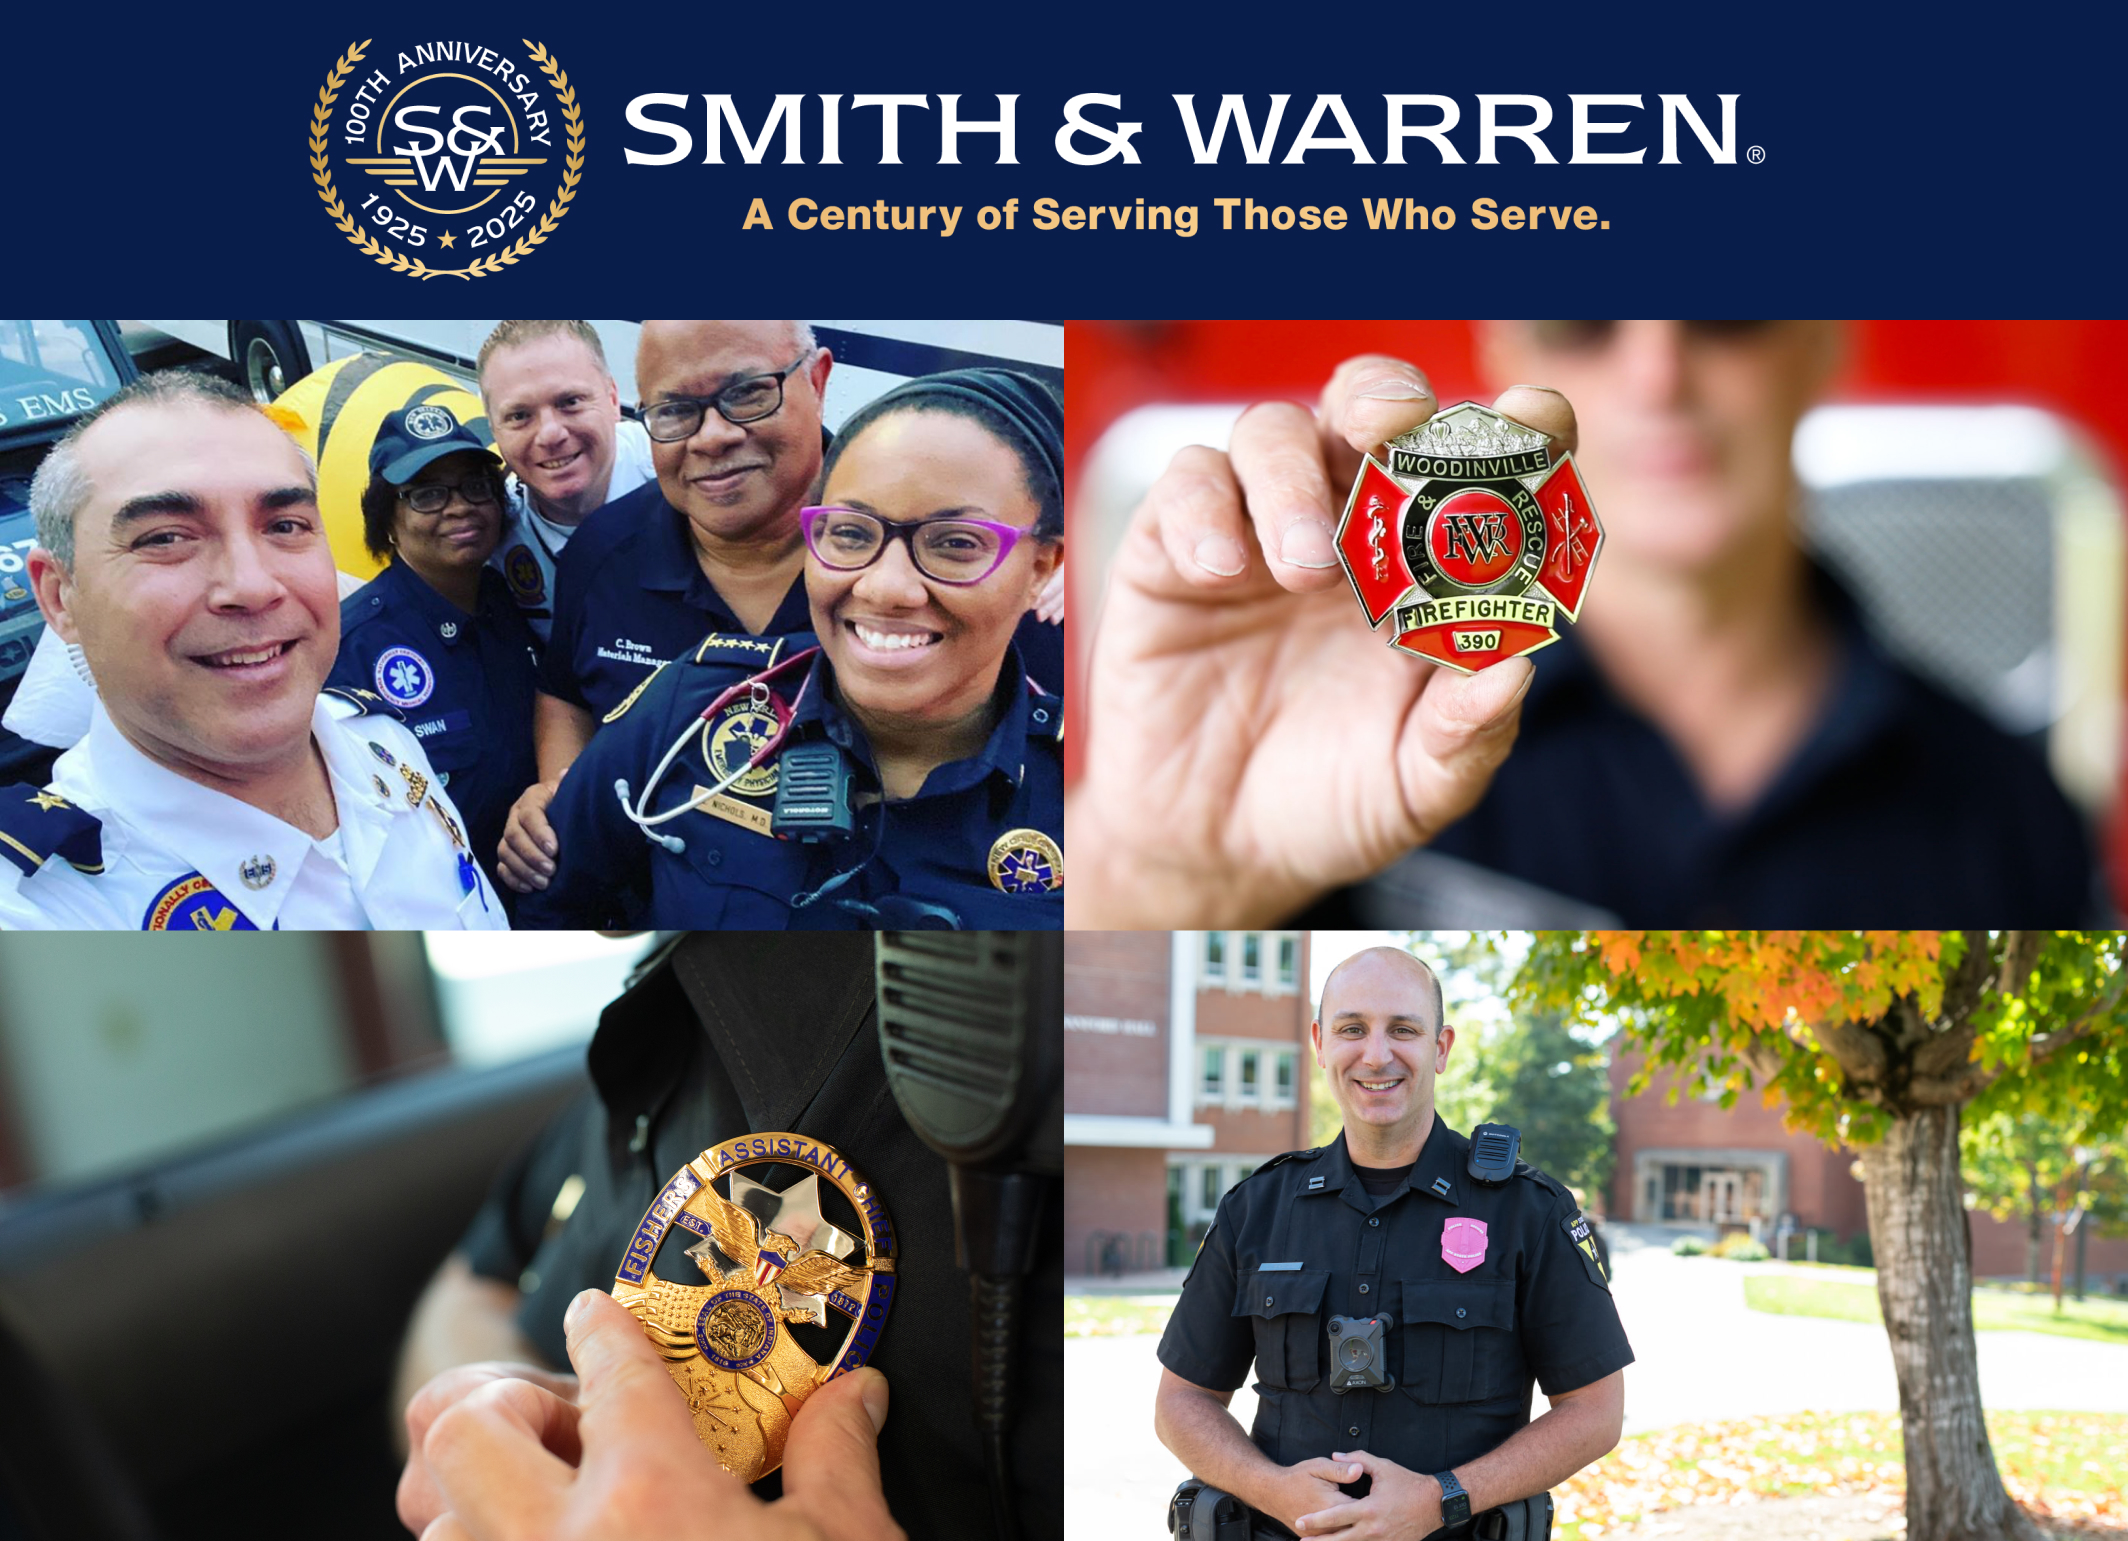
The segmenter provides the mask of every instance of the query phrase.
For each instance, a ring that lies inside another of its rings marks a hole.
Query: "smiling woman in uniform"
[[[391,704],[415,733],[468,823],[464,836],[474,857],[492,879],[496,851],[512,800],[534,776],[532,710],[537,674],[537,642],[499,574],[486,565],[502,536],[502,464],[473,431],[440,406],[418,405],[387,416],[370,455],[372,475],[361,501],[365,543],[388,566],[342,604],[342,642],[329,684],[372,692]]]
[[[618,923],[763,928],[866,925],[1043,928],[1062,924],[1061,702],[1028,680],[1013,634],[1062,558],[1061,405],[1043,384],[1014,372],[980,368],[915,379],[875,399],[844,424],[825,460],[820,501],[799,515],[807,549],[805,582],[818,653],[713,635],[653,678],[603,726],[554,801],[562,858],[549,889],[524,901],[522,924],[563,925]]]

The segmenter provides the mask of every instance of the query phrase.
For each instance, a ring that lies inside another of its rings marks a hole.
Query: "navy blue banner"
[[[517,7],[468,21],[462,8],[323,5],[201,28],[188,8],[142,22],[49,3],[12,9],[0,117],[9,159],[8,271],[41,302],[168,302],[183,310],[405,309],[420,314],[620,308],[903,315],[1291,315],[1426,311],[1923,314],[2094,312],[2114,293],[2110,37],[2026,28],[2003,16],[1982,35],[1876,21],[1865,8],[1635,7],[1629,23],[1588,7],[1501,6],[1350,12],[1294,6],[1275,27],[1209,8],[1009,8],[627,7]],[[1330,32],[1333,14],[1386,23]]]

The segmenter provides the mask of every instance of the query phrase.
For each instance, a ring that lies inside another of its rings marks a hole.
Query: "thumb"
[[[877,1369],[865,1368],[829,1381],[806,1400],[793,1422],[785,1448],[784,1490],[786,1497],[808,1512],[831,1536],[872,1537],[897,1536],[882,1491],[876,1439],[887,1415],[888,1382]]]
[[[669,1437],[678,1434],[693,1442],[693,1425],[685,1401],[647,1339],[638,1319],[603,1291],[585,1290],[571,1303],[564,1322],[569,1357],[581,1380],[579,1401],[586,1418],[617,1425],[640,1435]]]
[[[1420,839],[1428,839],[1475,806],[1514,743],[1520,723],[1520,709],[1535,673],[1526,657],[1503,660],[1467,678],[1442,667],[1434,671],[1412,715],[1403,748],[1408,803],[1420,827]]]

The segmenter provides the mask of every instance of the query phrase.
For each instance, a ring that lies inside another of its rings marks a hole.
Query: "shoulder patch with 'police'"
[[[652,681],[656,679],[666,665],[661,663],[632,690],[615,708],[605,715],[602,721],[609,724],[616,721],[628,712],[648,687]]]
[[[323,693],[354,705],[360,715],[380,715],[404,721],[404,713],[396,706],[375,693],[361,688],[327,686]]]
[[[1593,1228],[1588,1220],[1577,1210],[1564,1217],[1561,1223],[1592,1282],[1609,1292],[1609,1280],[1595,1240]]]
[[[25,783],[0,789],[0,854],[31,877],[55,856],[82,872],[91,875],[103,872],[100,821],[54,792]]]

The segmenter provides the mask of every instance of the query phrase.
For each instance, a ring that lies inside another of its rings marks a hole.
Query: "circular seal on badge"
[[[1022,895],[1037,895],[1060,890],[1063,885],[1063,853],[1060,845],[1046,833],[1031,829],[1014,829],[998,837],[989,852],[988,869],[992,884],[1003,892]]]
[[[673,1176],[654,1199],[627,1247],[611,1293],[636,1316],[688,1402],[698,1437],[726,1469],[751,1482],[778,1468],[792,1418],[815,1388],[864,1364],[876,1349],[897,1284],[895,1235],[880,1196],[834,1148],[804,1134],[746,1135],[705,1150]],[[674,1227],[696,1238],[665,1277],[653,1269]],[[688,1283],[680,1270],[699,1273],[700,1283]]]
[[[372,260],[410,278],[489,276],[529,255],[555,231],[579,188],[585,163],[583,113],[567,75],[546,47],[529,39],[460,37],[448,40],[365,41],[352,44],[329,71],[315,101],[309,135],[311,177],[335,227]]]
[[[746,770],[747,762],[777,734],[779,726],[774,714],[741,701],[721,714],[713,727],[705,725],[707,740],[704,755],[709,772],[720,782],[735,776],[727,790],[754,797],[768,796],[776,791],[778,777],[774,759]]]
[[[1603,534],[1570,453],[1553,454],[1549,437],[1467,401],[1447,409],[1383,446],[1387,464],[1368,456],[1350,494],[1335,540],[1338,556],[1371,627],[1395,617],[1389,644],[1467,673],[1558,641],[1557,621],[1578,619]]]
[[[425,658],[413,649],[403,646],[395,646],[384,651],[377,660],[374,675],[378,690],[391,704],[403,710],[418,707],[429,699],[435,687],[435,674]]]

